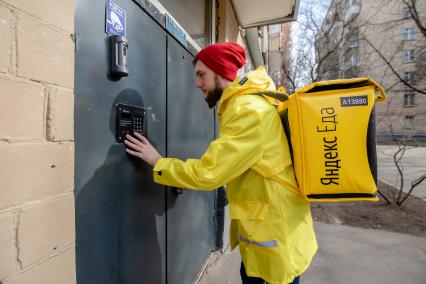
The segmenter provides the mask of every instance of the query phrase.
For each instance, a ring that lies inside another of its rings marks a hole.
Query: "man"
[[[303,273],[309,265],[317,249],[316,241],[313,229],[309,203],[298,192],[287,140],[277,111],[267,99],[253,93],[277,90],[263,67],[249,73],[241,80],[236,79],[238,69],[245,65],[245,49],[236,43],[217,43],[205,48],[198,53],[194,61],[197,87],[202,91],[210,108],[217,104],[217,114],[220,125],[220,133],[218,138],[212,142],[200,160],[190,159],[186,161],[170,158],[163,158],[143,136],[135,133],[135,138],[128,135],[126,140],[127,152],[144,160],[154,167],[153,172],[155,182],[169,186],[202,190],[213,190],[227,183],[227,195],[230,206],[231,230],[231,246],[233,250],[238,244],[242,258],[241,273],[243,283],[299,283],[299,275]]]

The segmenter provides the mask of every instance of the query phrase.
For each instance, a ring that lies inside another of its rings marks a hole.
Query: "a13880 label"
[[[354,96],[352,97],[342,97],[340,98],[342,107],[355,106],[364,106],[368,105],[368,97],[366,96]]]

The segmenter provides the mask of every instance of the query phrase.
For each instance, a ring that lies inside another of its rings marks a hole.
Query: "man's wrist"
[[[163,156],[158,156],[160,157],[155,158],[152,163],[151,166],[154,168],[157,163],[162,157]]]

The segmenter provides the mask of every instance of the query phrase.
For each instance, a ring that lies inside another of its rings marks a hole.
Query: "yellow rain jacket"
[[[247,275],[261,278],[270,283],[285,284],[290,283],[307,269],[317,249],[317,245],[312,222],[309,203],[298,192],[286,137],[278,114],[274,106],[265,97],[249,94],[254,92],[275,91],[275,86],[262,66],[248,74],[246,79],[233,81],[224,91],[218,105],[218,117],[220,124],[220,133],[218,138],[212,142],[200,160],[190,158],[186,161],[170,158],[161,158],[154,167],[154,181],[163,185],[200,190],[213,190],[227,183],[227,195],[230,206],[231,230],[231,246],[233,250],[238,244]]]

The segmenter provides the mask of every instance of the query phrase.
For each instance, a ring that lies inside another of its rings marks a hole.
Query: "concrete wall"
[[[75,233],[74,210],[74,136],[73,129],[74,43],[73,39],[74,27],[74,0],[41,0],[37,1],[17,0],[0,0],[0,182],[0,282],[4,284],[33,283],[75,283]]]

